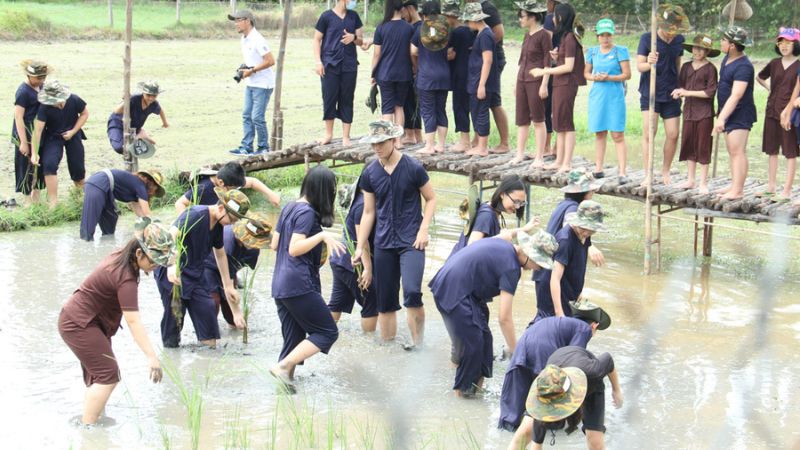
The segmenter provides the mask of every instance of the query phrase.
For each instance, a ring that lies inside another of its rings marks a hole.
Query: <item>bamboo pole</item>
[[[232,14],[236,12],[236,0],[230,0],[230,13]]]
[[[362,21],[364,25],[366,25],[368,21],[368,14],[369,0],[364,0],[364,12],[363,19]]]
[[[133,142],[133,138],[130,127],[131,68],[131,55],[133,0],[127,0],[126,5],[126,21],[125,42],[124,65],[124,75],[123,119],[123,134],[124,138],[123,153],[126,169],[130,172],[134,172],[138,171],[138,163],[137,158],[128,151],[129,144]]]
[[[181,0],[176,0],[176,22],[179,23],[181,22]]]
[[[107,5],[108,3],[108,12],[109,28],[113,28],[114,24],[113,17],[113,0],[108,0]]]
[[[281,151],[283,142],[283,118],[281,108],[281,99],[283,75],[283,71],[286,53],[285,49],[291,17],[292,5],[292,0],[286,0],[284,3],[284,13],[283,22],[281,28],[279,51],[276,69],[276,79],[274,95],[273,131],[270,144],[272,151]]]
[[[646,275],[651,274],[652,240],[652,191],[655,142],[656,117],[655,110],[656,82],[656,64],[652,64],[650,68],[649,103],[648,115],[649,125],[648,135],[649,139],[648,146],[648,156],[645,169],[647,182],[646,187],[645,212],[645,241],[644,271]],[[657,20],[658,0],[652,0],[651,9],[651,52],[657,51]]]

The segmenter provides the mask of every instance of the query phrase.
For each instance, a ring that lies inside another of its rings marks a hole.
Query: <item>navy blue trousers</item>
[[[387,81],[378,81],[378,85],[381,99],[381,113],[384,115],[393,115],[394,113],[395,107],[403,107],[410,89],[410,82],[406,81],[399,82]]]
[[[476,94],[470,94],[470,111],[473,124],[473,128],[479,137],[488,137],[490,132],[490,93],[487,93],[486,99],[480,100],[478,99]]]
[[[374,317],[378,315],[377,308],[377,301],[375,293],[375,288],[373,287],[364,292],[359,288],[356,273],[338,265],[331,264],[333,276],[333,285],[328,306],[331,312],[344,312],[350,314],[356,301],[361,307],[361,318]]]
[[[400,309],[399,296],[401,281],[404,295],[404,307],[423,307],[421,287],[425,261],[425,253],[410,246],[405,248],[382,249],[378,248],[374,249],[374,282],[377,298],[377,309],[379,313],[393,312]]]
[[[315,291],[298,296],[282,299],[275,299],[284,342],[278,361],[282,360],[298,345],[304,340],[307,339],[320,349],[322,353],[327,354],[338,337],[338,329],[321,295]]]
[[[84,147],[79,133],[68,141],[58,138],[49,138],[45,140],[41,147],[40,154],[40,169],[44,175],[56,175],[61,161],[66,150],[68,168],[71,180],[76,181],[80,181],[85,178]]]
[[[452,105],[456,132],[464,132],[468,133],[470,130],[470,94],[465,90],[454,90],[452,97]]]
[[[525,367],[518,367],[507,370],[502,386],[500,408],[500,414],[498,422],[498,428],[514,432],[520,424],[526,409],[525,403],[534,380],[538,374],[534,374],[531,370]]]
[[[357,72],[341,72],[332,67],[326,67],[325,75],[321,78],[321,82],[323,105],[323,120],[330,120],[339,119],[344,123],[350,124],[353,120],[353,112],[354,94],[356,86]]]
[[[98,187],[90,183],[86,183],[84,187],[84,199],[80,227],[80,238],[87,241],[92,241],[98,224],[99,224],[103,235],[114,234],[118,218],[113,192],[105,191]],[[101,176],[106,176],[103,172]]]
[[[438,127],[448,127],[448,120],[446,112],[446,106],[448,90],[418,90],[419,98],[419,106],[420,112],[424,126],[425,133],[434,133]]]
[[[404,128],[413,130],[422,129],[422,124],[420,114],[417,90],[412,80],[410,87],[409,85],[408,93],[405,98],[404,106]]]
[[[493,355],[493,337],[489,328],[489,311],[485,302],[468,297],[463,299],[456,308],[449,312],[439,309],[453,345],[454,353],[450,358],[459,365],[457,366],[453,388],[463,392],[471,390],[481,377],[488,378],[492,377]]]
[[[123,153],[124,138],[123,137],[123,118],[122,114],[118,114],[112,113],[109,117],[107,123],[107,133],[112,149],[119,154]]]
[[[204,286],[196,286],[189,293],[185,293],[181,300],[182,314],[184,318],[179,327],[171,309],[173,284],[167,280],[167,268],[159,267],[154,273],[164,309],[164,313],[161,322],[161,334],[163,347],[174,348],[179,346],[181,338],[181,332],[187,311],[194,327],[198,341],[220,338],[219,326],[217,320],[216,304],[211,297],[208,289]]]

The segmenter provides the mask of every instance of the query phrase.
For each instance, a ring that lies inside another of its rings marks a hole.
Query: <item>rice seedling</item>
[[[343,211],[340,208],[339,213],[340,219],[343,227],[345,239],[345,245],[348,251],[351,256],[355,254],[356,249],[355,242],[349,234],[348,229],[346,225],[346,218]],[[362,266],[360,263],[356,265],[355,264],[354,269],[358,278],[360,278],[362,271]],[[366,254],[365,257],[369,257]]]
[[[180,279],[181,273],[181,262],[186,250],[184,243],[184,239],[188,232],[193,228],[196,223],[189,224],[189,209],[187,209],[183,222],[179,224],[179,231],[175,240],[176,254],[175,274],[176,278]],[[177,324],[177,328],[181,330],[183,321],[182,294],[182,286],[174,284],[172,291],[171,303],[170,307]],[[198,188],[198,180],[196,175],[192,187],[192,204],[197,204]]]
[[[373,424],[369,417],[364,420],[360,420],[352,419],[352,421],[357,433],[358,443],[358,447],[367,450],[374,449],[377,436],[377,426]]]
[[[469,449],[480,450],[482,447],[480,443],[472,431],[468,423],[464,423],[464,427],[466,431],[465,433],[459,433],[459,438],[464,444],[463,448]]]
[[[249,439],[249,429],[247,424],[241,421],[241,408],[238,403],[233,412],[232,416],[226,419],[226,423],[224,439],[224,449],[247,449],[251,447]]]
[[[242,340],[244,344],[248,344],[249,318],[254,303],[256,299],[255,293],[253,288],[257,274],[261,265],[259,261],[252,270],[248,270],[245,276],[245,284],[241,298],[241,305],[242,313],[245,324],[242,336]]]
[[[169,450],[172,448],[171,437],[169,433],[163,425],[159,427],[159,433],[160,433],[162,449],[165,450]]]
[[[211,377],[210,373],[207,375],[204,383],[200,382],[195,371],[192,371],[191,380],[191,384],[187,384],[184,380],[180,372],[169,358],[165,354],[162,357],[162,364],[164,372],[177,387],[180,402],[183,404],[187,412],[187,424],[190,431],[192,448],[194,450],[199,448],[200,429],[203,415],[204,394]]]
[[[285,420],[290,429],[293,440],[293,448],[298,449],[316,447],[317,443],[316,431],[314,426],[315,414],[315,408],[312,404],[311,408],[305,401],[298,407],[297,403],[290,397],[281,395],[278,399],[278,410],[282,412]]]

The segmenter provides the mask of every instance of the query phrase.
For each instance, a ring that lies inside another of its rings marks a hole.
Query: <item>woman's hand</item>
[[[547,85],[543,83],[542,84],[539,89],[539,97],[542,99],[546,99],[548,96],[548,92]]]
[[[523,231],[529,234],[536,228],[540,226],[540,221],[538,217],[533,217],[531,220],[522,227],[522,231]]]
[[[486,90],[485,86],[478,86],[477,93],[476,91],[476,96],[479,100],[483,100],[486,99]]]
[[[425,250],[429,242],[429,235],[427,229],[423,229],[421,228],[418,232],[415,242],[413,243],[413,247],[421,251]]]
[[[177,274],[176,266],[174,265],[169,267],[168,266],[167,273],[168,281],[172,283],[174,285],[181,286],[181,280],[179,276]]]
[[[324,66],[322,62],[319,62],[316,64],[315,71],[319,77],[324,77],[325,73],[325,71]]]
[[[362,267],[362,272],[358,280],[358,286],[362,291],[366,291],[370,287],[372,280],[372,274],[371,270],[365,267]]]
[[[239,306],[240,302],[239,292],[232,283],[230,286],[224,288],[225,295],[230,305],[234,305]]]
[[[558,47],[554,47],[549,53],[550,53],[550,57],[552,61],[557,61],[558,57]]]
[[[152,357],[148,359],[149,375],[150,380],[154,383],[160,383],[163,377],[163,373],[162,369],[160,365],[160,361],[156,357]]]
[[[653,65],[657,64],[659,55],[658,52],[650,52],[647,58],[647,62],[649,65]]]
[[[324,232],[323,242],[327,245],[328,249],[330,255],[335,256],[343,255],[346,251],[344,244],[338,240],[338,236],[330,232]]]
[[[26,157],[30,155],[30,145],[27,143],[20,143],[19,146],[19,151],[22,155]]]
[[[537,78],[542,77],[545,73],[544,68],[534,68],[529,71],[529,72],[533,77]]]
[[[726,120],[725,120],[721,118],[717,118],[715,122],[715,125],[713,131],[716,134],[723,133],[725,129]]]

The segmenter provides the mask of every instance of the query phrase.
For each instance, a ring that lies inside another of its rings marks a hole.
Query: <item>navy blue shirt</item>
[[[664,42],[661,38],[657,36],[657,51],[659,54],[656,66],[656,102],[672,102],[671,92],[678,87],[678,78],[679,72],[678,61],[684,52],[683,45],[685,39],[683,35],[677,34],[670,43]],[[638,55],[647,57],[651,51],[651,32],[646,32],[641,36],[637,52]],[[639,92],[644,101],[649,101],[650,70],[641,74],[639,88]]]
[[[421,197],[420,190],[429,180],[428,174],[418,161],[403,154],[400,160],[390,176],[378,160],[373,161],[362,172],[359,188],[366,192],[373,193],[375,197],[375,221],[374,228],[375,234],[374,243],[376,248],[386,249],[395,248],[406,248],[412,246],[415,240],[422,221]]]
[[[37,116],[37,120],[45,122],[43,136],[47,139],[55,138],[62,139],[61,134],[70,130],[74,127],[80,114],[85,110],[86,104],[81,98],[72,93],[66,101],[63,109],[48,105],[41,105],[38,110]],[[85,135],[81,129],[75,136],[80,139],[85,139]]]
[[[598,392],[605,392],[605,387],[604,378],[616,368],[613,359],[609,353],[604,353],[597,357],[586,349],[579,346],[567,346],[558,349],[554,352],[547,361],[547,364],[552,364],[562,367],[574,367],[578,368],[586,375],[587,381],[587,395]]]
[[[343,229],[343,243],[349,238],[357,246],[357,240],[356,225],[360,225],[363,212],[364,198],[358,189],[355,194],[356,198],[353,202],[348,212]],[[330,255],[328,259],[331,265],[335,265],[343,268],[351,272],[354,271],[351,261],[351,254],[347,250],[338,255]],[[370,248],[374,248],[375,227],[373,227],[368,240]]]
[[[376,29],[373,40],[373,45],[381,45],[379,62],[373,77],[378,81],[412,81],[412,67],[410,55],[410,43],[415,29],[403,19],[381,23]]]
[[[423,90],[451,90],[451,83],[450,66],[447,57],[447,48],[435,52],[428,49],[422,45],[420,35],[420,27],[415,27],[415,32],[411,42],[418,50],[418,58],[416,80],[416,88]]]
[[[185,192],[184,197],[195,204],[200,205],[215,205],[218,203],[219,199],[214,190],[215,186],[210,177],[208,178],[203,178],[197,182],[196,195],[196,202],[194,202],[195,198],[195,193],[194,189],[189,189]]]
[[[33,126],[33,122],[36,117],[39,106],[38,93],[36,90],[26,83],[22,83],[18,88],[15,94],[15,100],[14,105],[24,107],[23,121],[26,133],[30,138],[30,132]],[[15,119],[12,120],[12,137],[17,138],[18,136]]]
[[[739,101],[733,112],[728,118],[726,122],[726,131],[729,126],[734,126],[749,129],[757,119],[756,109],[753,98],[754,78],[755,73],[754,68],[748,57],[744,55],[727,65],[728,56],[726,55],[723,59],[720,69],[718,87],[717,91],[719,110],[723,109],[725,104],[732,92],[733,85],[735,81],[742,81],[747,83],[747,87],[743,96]]]
[[[276,255],[276,259],[272,282],[272,297],[278,299],[284,299],[298,296],[312,292],[321,293],[319,270],[322,252],[322,244],[318,245],[308,252],[295,258],[289,254],[289,245],[293,234],[300,234],[310,237],[322,231],[319,215],[307,202],[291,202],[283,208],[275,229],[280,235]]]
[[[494,35],[488,26],[479,32],[473,43],[468,65],[468,79],[467,90],[471,95],[477,92],[483,64],[483,52],[488,51],[492,52],[492,62],[490,72],[485,85],[486,92],[500,92],[498,63],[498,59],[495,53],[496,47]]]
[[[537,375],[547,364],[551,355],[560,348],[568,346],[576,346],[585,348],[592,336],[591,326],[582,320],[570,317],[546,317],[535,322],[526,329],[518,341],[508,366],[508,370],[519,368],[525,368]]]
[[[577,211],[579,203],[572,199],[564,198],[556,207],[550,217],[545,230],[550,234],[554,236],[564,227],[564,219],[567,214]],[[544,275],[545,270],[537,270],[533,272],[533,281],[543,281],[545,273]]]
[[[497,213],[488,203],[482,203],[476,213],[475,219],[472,228],[472,232],[480,232],[484,234],[484,238],[489,238],[498,235],[501,229]],[[450,256],[467,246],[469,241],[469,235],[466,235],[462,232],[458,241],[452,250]]]
[[[469,301],[489,302],[503,291],[514,295],[521,275],[521,267],[513,244],[500,238],[489,238],[480,240],[451,256],[428,284],[438,307],[446,312],[451,312],[460,302]]]
[[[543,26],[544,29],[550,32],[552,36],[551,40],[552,44],[552,48],[558,47],[560,42],[560,38],[556,36],[555,32],[554,15],[553,13],[547,13],[544,19]]]
[[[232,225],[228,225],[223,228],[223,247],[227,256],[228,268],[228,278],[234,280],[238,271],[246,266],[255,269],[260,252],[260,249],[251,249],[240,243],[235,237]],[[205,262],[205,268],[207,269],[206,280],[209,290],[214,291],[220,290],[223,286],[222,281],[217,265],[216,259],[213,253],[210,252]],[[209,270],[212,276],[209,277]]]
[[[114,180],[114,188],[113,195],[116,200],[127,203],[142,200],[148,201],[149,197],[146,186],[144,181],[135,174],[123,170],[115,169],[110,169]],[[91,184],[100,189],[107,192],[110,187],[110,182],[106,173],[102,171],[92,174],[86,181],[87,184]]]
[[[490,17],[485,18],[484,21],[489,27],[491,29],[498,25],[502,25],[503,22],[498,9],[490,0],[481,1],[482,12]],[[500,41],[496,43],[495,56],[499,64],[505,65],[505,57],[502,38]]]
[[[346,10],[344,19],[332,10],[327,10],[321,14],[316,24],[315,29],[323,34],[321,46],[321,60],[326,69],[333,68],[340,72],[356,72],[358,64],[356,46],[354,42],[348,45],[341,44],[341,40],[345,31],[350,34],[355,34],[356,30],[361,29],[363,25],[358,13],[352,10]]]
[[[223,226],[218,223],[210,229],[211,218],[208,206],[196,205],[189,208],[179,215],[173,225],[180,230],[187,230],[179,233],[178,239],[183,239],[184,252],[179,262],[182,288],[182,298],[188,298],[196,287],[208,288],[205,283],[204,274],[205,261],[214,248],[223,248]]]
[[[462,25],[452,30],[450,34],[448,46],[454,49],[456,55],[454,60],[449,61],[451,77],[451,88],[454,92],[458,90],[463,91],[467,90],[468,67],[470,51],[476,36],[469,27]]]
[[[158,115],[161,111],[160,105],[157,100],[152,102],[146,109],[142,109],[142,102],[143,94],[132,95],[130,99],[130,127],[138,130],[143,127],[149,115],[153,114]]]
[[[565,226],[554,235],[559,245],[558,249],[554,255],[553,260],[562,264],[565,268],[560,284],[561,288],[561,302],[564,313],[570,315],[569,302],[577,300],[583,290],[588,256],[588,249],[592,242],[588,237],[583,244],[571,226]],[[551,316],[555,314],[551,292],[549,286],[553,270],[541,270],[541,280],[537,280],[537,284],[543,283],[542,288],[537,290],[537,308],[547,316]]]

